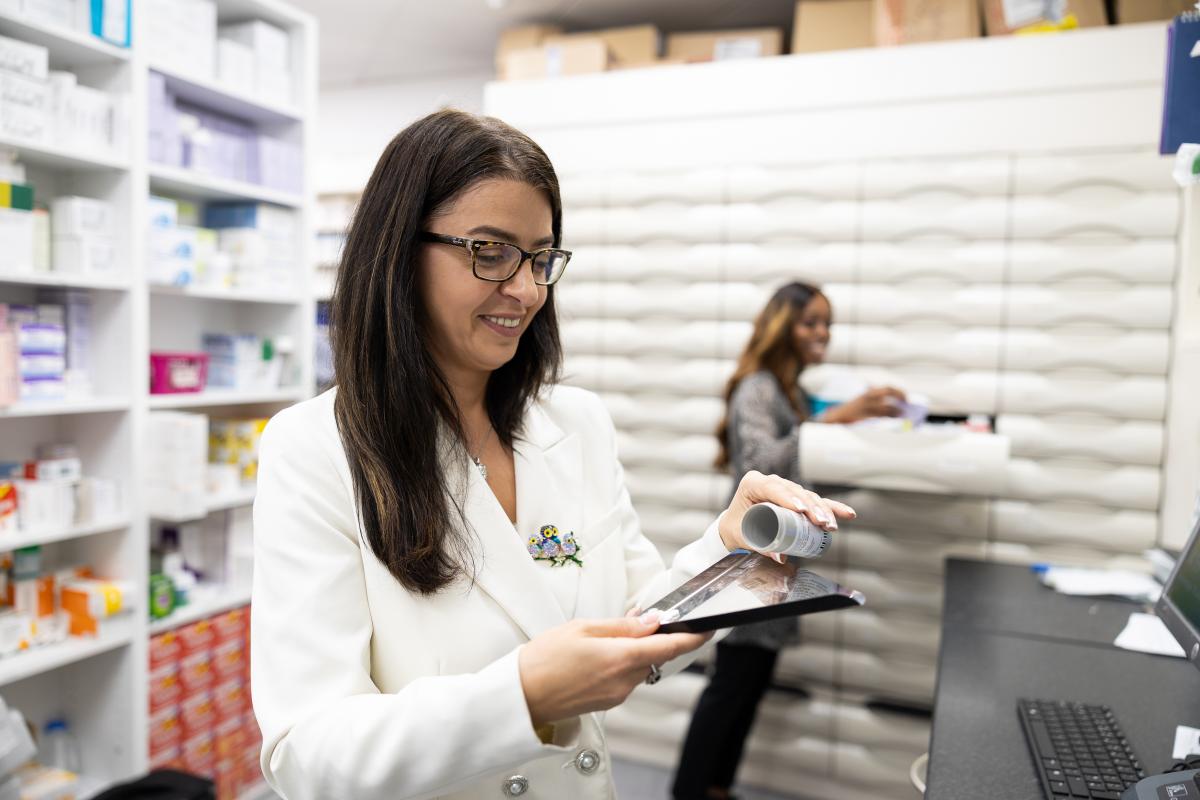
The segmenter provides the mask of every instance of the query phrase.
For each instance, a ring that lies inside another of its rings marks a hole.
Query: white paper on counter
[[[1139,602],[1154,603],[1158,601],[1162,588],[1151,576],[1129,570],[1051,566],[1041,571],[1040,577],[1043,584],[1063,594],[1083,596],[1112,596],[1123,597]]]
[[[1190,755],[1200,755],[1200,729],[1181,725],[1177,726],[1172,757],[1180,762]]]
[[[1114,641],[1115,645],[1124,649],[1140,652],[1184,658],[1185,652],[1159,617],[1152,614],[1136,612],[1130,614],[1127,624]]]

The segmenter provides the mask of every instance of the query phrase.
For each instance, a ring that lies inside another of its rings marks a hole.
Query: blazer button
[[[527,778],[519,774],[513,775],[505,779],[503,783],[503,793],[509,797],[517,797],[522,795],[528,790],[529,782]]]
[[[579,752],[576,757],[574,763],[579,772],[586,775],[592,774],[600,766],[600,756],[596,751],[589,749],[584,749]]]

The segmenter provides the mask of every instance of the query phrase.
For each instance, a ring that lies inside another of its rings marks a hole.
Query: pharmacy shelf
[[[295,305],[301,298],[293,292],[283,292],[267,289],[232,289],[213,287],[151,285],[150,290],[152,294],[164,296],[185,297],[207,300],[284,305]]]
[[[131,285],[129,277],[125,275],[115,275],[48,272],[19,273],[0,273],[0,284],[27,285],[42,287],[57,287],[88,289],[110,291],[128,291]]]
[[[115,518],[80,524],[52,531],[21,532],[0,538],[0,545],[7,551],[29,546],[41,545],[85,537],[125,529],[130,526],[130,519],[126,517],[115,517]]]
[[[11,656],[0,658],[0,686],[5,686],[14,682],[45,673],[110,651],[133,642],[135,628],[132,614],[126,614],[127,619],[111,619],[105,633],[97,637],[72,637],[63,643],[34,648]]]
[[[246,200],[270,203],[291,208],[301,208],[304,202],[302,196],[272,189],[247,182],[231,180],[195,172],[185,169],[154,164],[148,167],[151,188],[154,193],[204,201],[221,200]]]
[[[45,47],[49,50],[50,64],[53,69],[72,69],[76,67],[127,62],[131,58],[128,50],[111,44],[91,34],[62,26],[49,24],[5,13],[0,13],[0,34],[5,36]]]
[[[313,281],[313,292],[314,296],[317,301],[328,301],[332,298],[333,294],[335,280],[332,275],[326,276],[323,272],[319,271],[314,274]]]
[[[293,105],[269,101],[205,78],[184,75],[164,66],[152,64],[150,68],[164,77],[167,89],[178,98],[205,108],[245,120],[261,123],[296,122],[302,121],[303,115],[300,109]]]
[[[171,515],[151,514],[154,519],[162,522],[179,523],[195,521],[216,512],[252,505],[256,494],[256,487],[251,485],[230,493],[211,496],[206,500],[203,513],[199,516],[187,514],[177,514]]]
[[[298,387],[272,390],[250,391],[235,391],[211,389],[196,393],[186,393],[151,395],[149,399],[150,408],[158,410],[164,409],[197,408],[223,406],[298,402],[305,397],[305,392]]]
[[[0,134],[0,147],[16,151],[22,161],[30,164],[52,168],[81,171],[127,171],[130,165],[127,159],[119,155],[77,150],[40,142],[35,142]]]
[[[278,796],[273,791],[267,783],[264,781],[256,785],[245,790],[239,795],[238,800],[277,800]]]
[[[155,635],[236,608],[249,604],[251,597],[251,590],[249,586],[223,589],[202,585],[192,590],[193,598],[189,603],[173,612],[167,617],[152,621],[149,627],[150,635]]]
[[[130,410],[130,401],[126,398],[112,397],[73,400],[26,402],[19,403],[5,407],[0,405],[0,418],[25,418],[58,416],[79,414],[110,413]]]

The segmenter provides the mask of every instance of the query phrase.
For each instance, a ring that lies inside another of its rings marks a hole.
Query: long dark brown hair
[[[430,219],[482,179],[516,179],[544,192],[551,208],[554,246],[560,245],[562,212],[558,180],[548,157],[530,138],[497,119],[446,109],[432,114],[403,129],[386,147],[364,191],[348,231],[331,306],[331,335],[337,390],[334,414],[349,464],[364,535],[374,554],[407,590],[432,595],[460,576],[470,576],[472,551],[461,498],[450,497],[444,441],[464,442],[463,426],[445,377],[436,365],[427,346],[429,318],[418,287],[419,236]],[[485,394],[485,408],[499,440],[511,448],[525,412],[542,388],[559,380],[562,356],[552,286],[544,304],[521,338],[514,358],[491,374]],[[466,463],[465,448],[454,451]]]
[[[804,310],[815,297],[822,295],[818,287],[802,282],[791,282],[779,288],[755,319],[751,336],[739,358],[734,372],[724,388],[725,410],[716,432],[719,443],[719,451],[715,464],[719,469],[728,466],[729,460],[728,446],[729,404],[738,384],[746,377],[766,369],[775,377],[793,409],[798,413],[802,412],[797,386],[799,375],[804,366],[802,358],[795,350],[793,328],[800,320]]]

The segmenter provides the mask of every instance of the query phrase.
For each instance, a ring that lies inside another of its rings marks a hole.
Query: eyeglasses
[[[548,286],[554,284],[562,275],[572,255],[570,251],[554,248],[545,248],[530,252],[510,243],[481,240],[424,232],[421,236],[423,241],[452,245],[464,248],[470,254],[473,274],[479,279],[501,283],[509,280],[516,274],[526,260],[530,260],[535,284]]]

